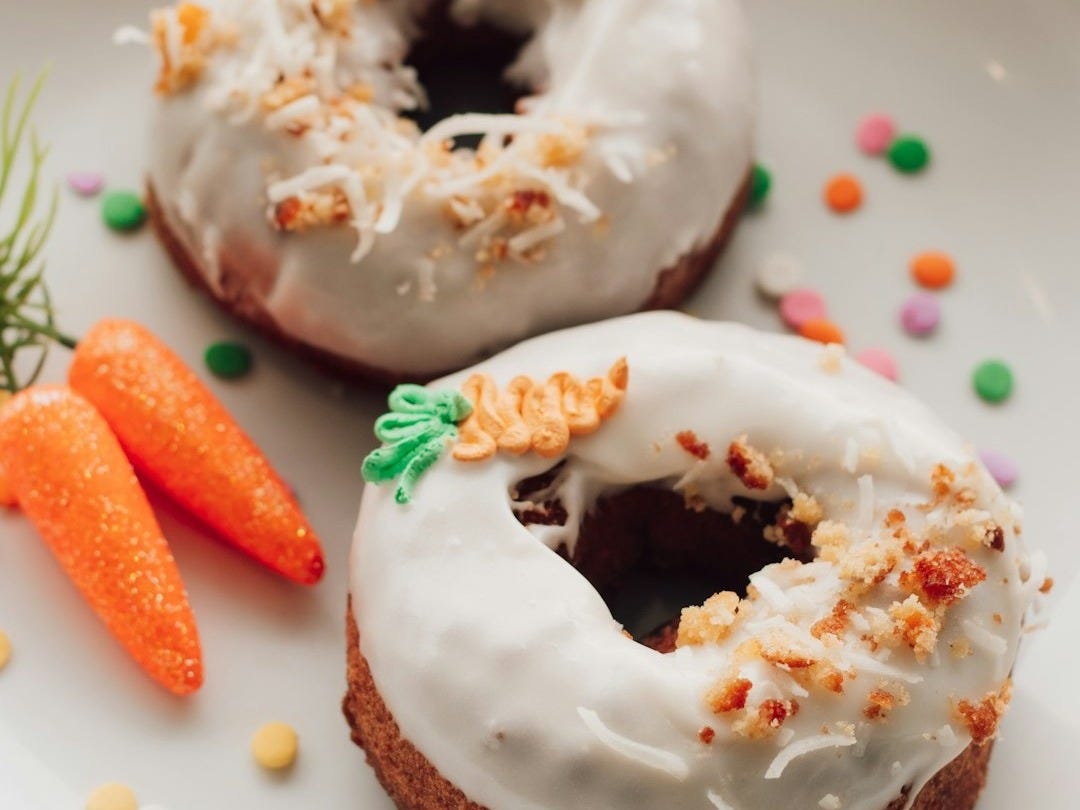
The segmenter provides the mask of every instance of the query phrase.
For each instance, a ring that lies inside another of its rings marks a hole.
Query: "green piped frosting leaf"
[[[376,484],[398,480],[395,499],[400,504],[409,503],[418,480],[457,438],[457,425],[471,414],[472,405],[460,392],[450,389],[434,391],[419,385],[406,384],[396,387],[388,399],[390,411],[377,419],[374,431],[376,436],[385,445],[370,453],[363,462],[362,473],[366,481]]]

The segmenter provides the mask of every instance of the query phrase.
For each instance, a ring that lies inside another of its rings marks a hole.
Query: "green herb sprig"
[[[6,233],[0,229],[0,390],[14,393],[33,383],[41,373],[50,345],[55,342],[73,349],[76,342],[56,329],[52,303],[44,278],[44,264],[41,253],[54,222],[58,203],[58,188],[54,186],[43,206],[41,201],[42,169],[49,149],[41,143],[30,121],[30,115],[47,75],[42,72],[22,101],[18,101],[21,79],[18,75],[8,84],[0,114],[0,213],[5,210],[14,177],[26,152],[29,157],[28,175],[21,193],[14,192],[13,221]],[[28,354],[32,357],[29,370],[21,375],[16,368],[16,355]]]

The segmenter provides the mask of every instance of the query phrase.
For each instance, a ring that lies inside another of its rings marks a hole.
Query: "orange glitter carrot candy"
[[[199,636],[181,577],[146,497],[121,446],[102,416],[83,398],[65,386],[31,386],[0,407],[0,484],[34,525],[63,568],[117,640],[152,678],[177,695],[188,695],[202,686],[203,674]]]
[[[105,320],[94,326],[79,343],[69,370],[69,384],[94,405],[113,429],[135,467],[221,537],[284,576],[301,584],[316,584],[326,568],[321,545],[288,488],[259,449],[185,363],[144,327],[123,320]]]

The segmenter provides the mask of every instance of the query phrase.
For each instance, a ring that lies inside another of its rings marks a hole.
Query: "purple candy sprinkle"
[[[100,192],[104,186],[104,177],[102,174],[95,172],[76,171],[71,173],[67,176],[67,182],[70,189],[81,196],[90,197],[94,196]]]
[[[909,334],[915,336],[926,336],[933,332],[939,324],[941,316],[940,306],[935,296],[926,292],[918,292],[907,299],[900,312],[900,320],[905,331]]]
[[[980,454],[983,463],[996,482],[1004,489],[1009,489],[1015,484],[1019,477],[1019,467],[1011,458],[997,451],[991,450],[984,450]]]

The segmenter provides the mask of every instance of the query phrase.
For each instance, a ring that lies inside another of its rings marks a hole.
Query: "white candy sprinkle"
[[[758,266],[755,281],[757,288],[762,295],[770,299],[778,299],[787,293],[797,288],[803,277],[803,268],[795,258],[786,253],[778,252],[767,255],[761,260]]]
[[[838,797],[830,793],[822,797],[818,804],[822,808],[825,810],[839,810],[842,806],[842,805]]]

